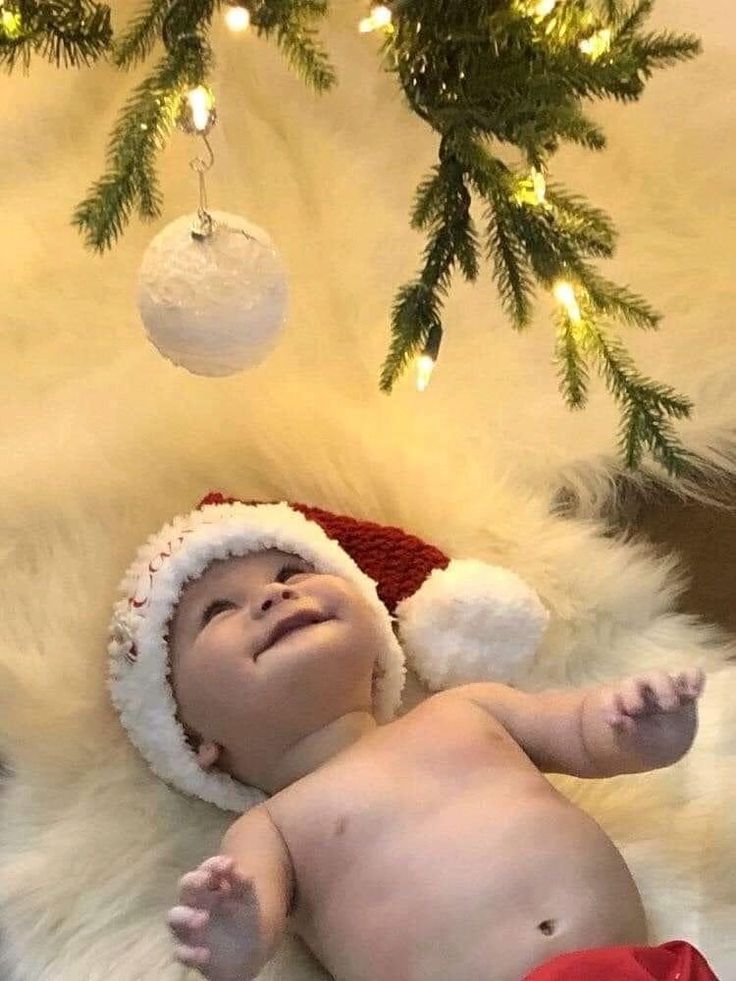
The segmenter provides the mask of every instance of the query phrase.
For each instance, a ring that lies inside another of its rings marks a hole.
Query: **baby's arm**
[[[441,697],[464,697],[484,709],[504,727],[540,770],[592,778],[645,771],[670,765],[684,755],[691,746],[697,727],[697,701],[703,690],[705,678],[701,669],[693,668],[675,673],[652,671],[611,685],[585,689],[527,693],[499,684],[473,684],[446,691]]]
[[[236,820],[222,839],[220,854],[207,860],[180,880],[179,905],[170,910],[167,918],[170,928],[180,943],[175,952],[181,963],[197,968],[210,981],[245,981],[255,977],[275,953],[282,939],[294,890],[294,873],[288,849],[265,807],[260,805]]]

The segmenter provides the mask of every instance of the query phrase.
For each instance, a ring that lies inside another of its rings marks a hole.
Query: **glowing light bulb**
[[[541,0],[534,6],[534,14],[538,17],[546,17],[555,7],[558,0]]]
[[[553,292],[555,297],[565,308],[570,320],[577,324],[581,319],[580,310],[575,295],[574,289],[569,282],[560,280],[554,286]]]
[[[517,203],[535,206],[543,205],[545,201],[546,191],[546,181],[543,173],[532,166],[529,176],[518,180],[514,193],[514,199]]]
[[[379,4],[372,8],[372,18],[377,28],[387,27],[392,22],[392,12],[389,7],[383,4]]]
[[[11,39],[18,37],[21,32],[21,19],[20,14],[11,12],[10,10],[2,9],[2,5],[0,2],[0,26],[7,37]]]
[[[416,360],[416,368],[417,372],[416,387],[419,392],[426,390],[430,380],[431,375],[435,365],[435,360],[428,354],[422,354]]]
[[[249,10],[241,6],[232,6],[225,12],[225,23],[230,30],[236,33],[244,31],[249,28],[251,19]]]
[[[610,28],[605,28],[596,32],[588,38],[579,42],[579,49],[593,60],[595,60],[610,50],[612,33]]]
[[[192,121],[195,129],[199,132],[205,131],[209,126],[213,101],[211,94],[203,86],[199,86],[187,93],[187,99],[191,111]]]
[[[392,12],[390,8],[384,4],[376,4],[371,9],[370,16],[361,20],[359,24],[359,31],[362,33],[368,33],[380,29],[384,29],[390,27],[392,20]]]
[[[535,168],[531,168],[531,176],[534,192],[538,203],[544,203],[546,192],[546,181],[543,173]]]

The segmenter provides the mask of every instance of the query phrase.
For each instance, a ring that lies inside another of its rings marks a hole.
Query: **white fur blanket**
[[[716,630],[671,610],[682,581],[673,559],[604,535],[597,525],[553,518],[541,501],[484,469],[457,435],[424,430],[417,419],[398,428],[389,401],[365,414],[343,402],[338,420],[332,406],[289,385],[288,399],[248,398],[241,377],[222,384],[216,400],[183,399],[181,376],[174,371],[153,388],[142,375],[124,415],[109,410],[106,393],[121,378],[137,378],[134,362],[76,384],[72,410],[67,396],[52,400],[2,445],[6,484],[0,502],[0,553],[4,564],[0,608],[0,754],[14,771],[0,796],[0,921],[4,932],[2,981],[177,981],[187,973],[173,961],[164,918],[180,875],[215,850],[230,817],[161,785],[127,742],[105,692],[105,630],[117,583],[136,546],[174,512],[189,509],[210,488],[257,497],[301,500],[402,526],[457,556],[483,556],[520,572],[537,589],[554,614],[528,685],[570,684],[612,677],[654,665],[704,664],[711,671],[697,744],[687,759],[665,772],[603,781],[558,780],[560,785],[612,835],[632,867],[649,911],[653,942],[682,937],[699,945],[722,978],[736,978],[736,833],[732,816],[736,747],[732,689],[736,667],[723,667],[733,648]],[[289,946],[263,977],[300,981],[322,975],[303,952]]]

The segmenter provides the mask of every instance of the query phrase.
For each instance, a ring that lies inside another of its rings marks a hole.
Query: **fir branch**
[[[626,39],[633,38],[637,31],[641,29],[653,10],[655,0],[640,0],[624,10],[619,9],[611,12],[609,19],[619,39]]]
[[[415,192],[415,198],[410,220],[411,227],[418,230],[423,229],[436,220],[441,215],[444,203],[444,183],[439,165],[433,168],[430,175],[422,180]]]
[[[595,312],[601,315],[619,318],[630,326],[645,330],[657,330],[662,316],[654,310],[647,301],[625,287],[621,287],[602,276],[588,264],[581,262],[574,264],[574,271],[587,293],[587,297]]]
[[[292,68],[317,92],[328,91],[336,82],[335,72],[324,49],[317,39],[315,30],[311,25],[311,21],[325,16],[327,9],[326,0],[264,0],[252,17],[251,24],[258,36],[273,37]]]
[[[28,71],[33,53],[38,54],[58,68],[89,66],[105,55],[112,41],[112,31],[109,6],[86,0],[19,0],[12,6],[17,20],[12,32],[0,30],[0,65],[10,73],[21,62],[24,73]]]
[[[479,266],[480,244],[476,228],[472,218],[468,215],[467,222],[458,227],[456,231],[456,257],[457,263],[465,279],[470,282],[474,282],[479,274]]]
[[[472,128],[468,126],[454,129],[444,137],[448,149],[463,168],[472,184],[483,197],[498,192],[510,197],[514,178],[513,172],[500,160],[491,154],[473,133]]]
[[[387,356],[382,367],[380,381],[380,389],[385,392],[390,392],[397,378],[403,374],[411,360],[425,344],[434,325],[441,329],[439,296],[427,286],[421,279],[401,286],[397,292],[392,311],[392,338]]]
[[[655,69],[668,67],[693,58],[702,52],[702,43],[695,37],[690,35],[682,36],[675,35],[670,32],[664,31],[635,38],[630,45],[632,56],[639,64],[639,73],[645,78],[650,78]]]
[[[147,221],[160,217],[163,201],[155,168],[156,155],[166,144],[185,90],[205,83],[212,67],[213,59],[208,37],[214,10],[222,5],[222,0],[149,0],[130,23],[114,50],[114,63],[121,68],[130,68],[147,57],[160,36],[168,52],[148,78],[138,86],[124,107],[110,137],[107,152],[108,172],[92,186],[87,196],[76,208],[72,221],[84,233],[87,246],[101,252],[111,247],[118,238],[136,206],[140,219]],[[307,23],[327,12],[326,0],[263,0],[251,21],[256,33],[274,37],[290,62],[314,88],[321,92],[335,82],[334,72]]]
[[[496,207],[490,207],[487,213],[487,256],[494,261],[494,276],[503,308],[510,317],[515,330],[523,330],[529,326],[532,318],[534,293],[526,251],[519,243],[508,220],[507,211],[496,198]]]
[[[173,126],[184,88],[198,84],[206,75],[212,58],[208,47],[202,43],[189,43],[164,56],[151,75],[138,86],[126,103],[112,132],[107,151],[108,172],[92,186],[88,195],[75,210],[72,222],[85,234],[86,246],[101,252],[111,247],[128,221],[137,198],[141,219],[150,220],[160,215],[162,202],[154,169],[155,154],[164,146]]]
[[[614,255],[617,235],[613,222],[605,212],[591,205],[583,198],[570,192],[555,182],[549,182],[546,187],[545,201],[550,205],[557,224],[569,234],[586,244],[589,253],[607,257]]]
[[[549,119],[548,132],[556,138],[579,145],[592,150],[603,150],[606,146],[606,138],[601,128],[595,123],[584,115],[578,106],[560,107],[554,117]],[[537,145],[545,142],[544,138],[537,141]]]
[[[608,338],[594,322],[586,322],[583,345],[597,358],[599,371],[616,399],[623,407],[622,419],[619,437],[619,445],[627,466],[633,468],[640,465],[644,445],[648,447],[653,456],[671,474],[678,476],[689,475],[694,468],[695,457],[684,448],[674,432],[674,428],[667,416],[677,419],[688,418],[693,406],[689,399],[676,393],[672,388],[641,376],[636,369],[631,358],[617,339]]]
[[[329,90],[336,83],[336,75],[324,49],[315,38],[315,33],[297,25],[290,24],[278,29],[276,33],[277,44],[284,54],[291,68],[297,72],[305,82],[317,92]]]
[[[163,24],[172,4],[173,0],[148,0],[128,25],[122,37],[115,42],[113,52],[113,62],[119,68],[128,69],[146,60],[159,39]]]
[[[575,327],[566,314],[560,310],[557,316],[555,359],[558,365],[558,374],[561,390],[568,406],[572,409],[581,409],[587,404],[588,392],[588,371],[578,340],[575,335]]]
[[[431,232],[423,253],[424,265],[417,279],[401,287],[392,310],[392,341],[381,372],[380,389],[389,392],[395,381],[405,369],[408,362],[425,344],[433,327],[442,330],[441,317],[442,299],[448,292],[453,269],[457,264],[468,280],[474,280],[478,273],[478,240],[470,215],[470,196],[465,186],[463,168],[453,154],[450,143],[446,141],[440,151],[441,161],[432,180],[433,215],[426,217]]]

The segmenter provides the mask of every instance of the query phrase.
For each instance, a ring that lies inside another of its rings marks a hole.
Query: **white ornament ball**
[[[273,350],[285,323],[288,292],[284,265],[270,238],[262,229],[239,216],[221,212],[211,212],[213,227],[211,235],[201,239],[193,238],[191,230],[198,220],[195,214],[182,216],[165,227],[152,241],[144,254],[140,271],[138,299],[140,314],[150,341],[167,359],[197,375],[226,376],[260,363]]]

